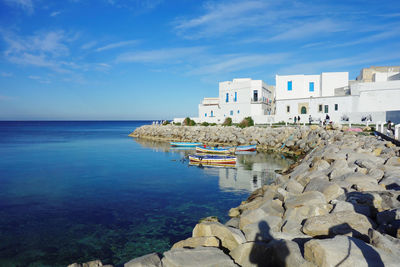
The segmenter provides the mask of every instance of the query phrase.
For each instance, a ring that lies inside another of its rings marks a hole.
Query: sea
[[[238,155],[238,162],[235,167],[191,166],[188,161],[188,156],[193,150],[171,148],[168,143],[131,138],[127,135],[142,125],[153,123],[150,121],[0,121],[0,266],[64,266],[76,262],[82,263],[99,258],[105,264],[121,265],[132,259],[149,253],[166,251],[177,241],[190,237],[194,226],[203,218],[216,215],[223,224],[229,219],[227,215],[230,208],[238,206],[254,190],[276,179],[276,170],[283,169],[293,162],[279,154],[252,153]]]

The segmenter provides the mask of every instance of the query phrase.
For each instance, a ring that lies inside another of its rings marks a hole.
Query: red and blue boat
[[[170,142],[170,145],[173,147],[193,147],[200,146],[203,144],[200,142]]]
[[[236,162],[237,158],[235,156],[221,155],[189,155],[189,158],[190,162],[195,163],[215,164],[236,164]]]

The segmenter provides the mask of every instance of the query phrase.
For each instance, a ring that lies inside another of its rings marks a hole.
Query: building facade
[[[384,67],[372,67],[362,69],[356,80],[349,80],[349,72],[326,72],[316,75],[276,75],[276,86],[269,86],[261,80],[253,80],[249,78],[235,79],[219,83],[219,96],[214,98],[204,98],[198,107],[199,114],[198,118],[192,118],[197,122],[222,123],[229,116],[235,124],[239,122],[244,118],[251,116],[256,124],[266,124],[272,122],[294,122],[294,118],[300,117],[300,123],[304,122],[308,123],[310,118],[313,123],[323,122],[328,116],[331,121],[341,123],[358,123],[386,121],[389,113],[400,113],[400,66],[386,66]],[[184,119],[178,118],[174,122],[180,122]]]
[[[271,116],[273,113],[273,87],[265,85],[267,84],[261,80],[253,80],[249,78],[243,78],[239,79],[233,79],[233,81],[219,82],[219,98],[204,98],[198,107],[199,115],[196,119],[200,122],[210,122],[221,123],[228,117],[230,117],[234,123],[238,123],[246,117],[251,116],[256,121],[260,118],[266,118],[265,116]]]

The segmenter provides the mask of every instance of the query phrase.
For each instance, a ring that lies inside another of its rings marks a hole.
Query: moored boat
[[[236,164],[236,159],[238,159],[234,156],[222,155],[189,155],[189,158],[190,162],[204,163],[211,164]]]
[[[200,146],[203,144],[200,142],[170,142],[170,145],[174,147],[193,147]]]
[[[204,167],[223,168],[235,168],[236,166],[236,164],[230,163],[216,163],[198,162],[191,161],[190,160],[189,165],[194,166]]]
[[[249,151],[256,151],[256,145],[244,145],[242,146],[237,146],[236,148],[236,152]]]
[[[203,153],[220,154],[228,154],[233,153],[235,152],[235,148],[229,147],[216,147],[196,146],[196,152]]]

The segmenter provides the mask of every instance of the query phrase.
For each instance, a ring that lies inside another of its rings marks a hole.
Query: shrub
[[[196,124],[194,120],[192,120],[188,117],[184,119],[183,124],[183,125],[188,126],[195,126]]]
[[[176,122],[175,124],[174,122],[174,125],[181,126],[181,123],[180,122]]]
[[[209,123],[208,122],[205,122],[201,123],[201,126],[209,126]]]
[[[167,120],[165,121],[164,121],[162,125],[169,125],[171,123]]]
[[[241,128],[250,127],[250,126],[254,126],[254,122],[252,118],[251,117],[247,117],[245,118],[240,122],[238,126]]]
[[[210,123],[210,126],[216,126],[218,124],[214,123]]]
[[[232,119],[229,117],[227,117],[223,123],[222,125],[225,126],[232,126]]]

